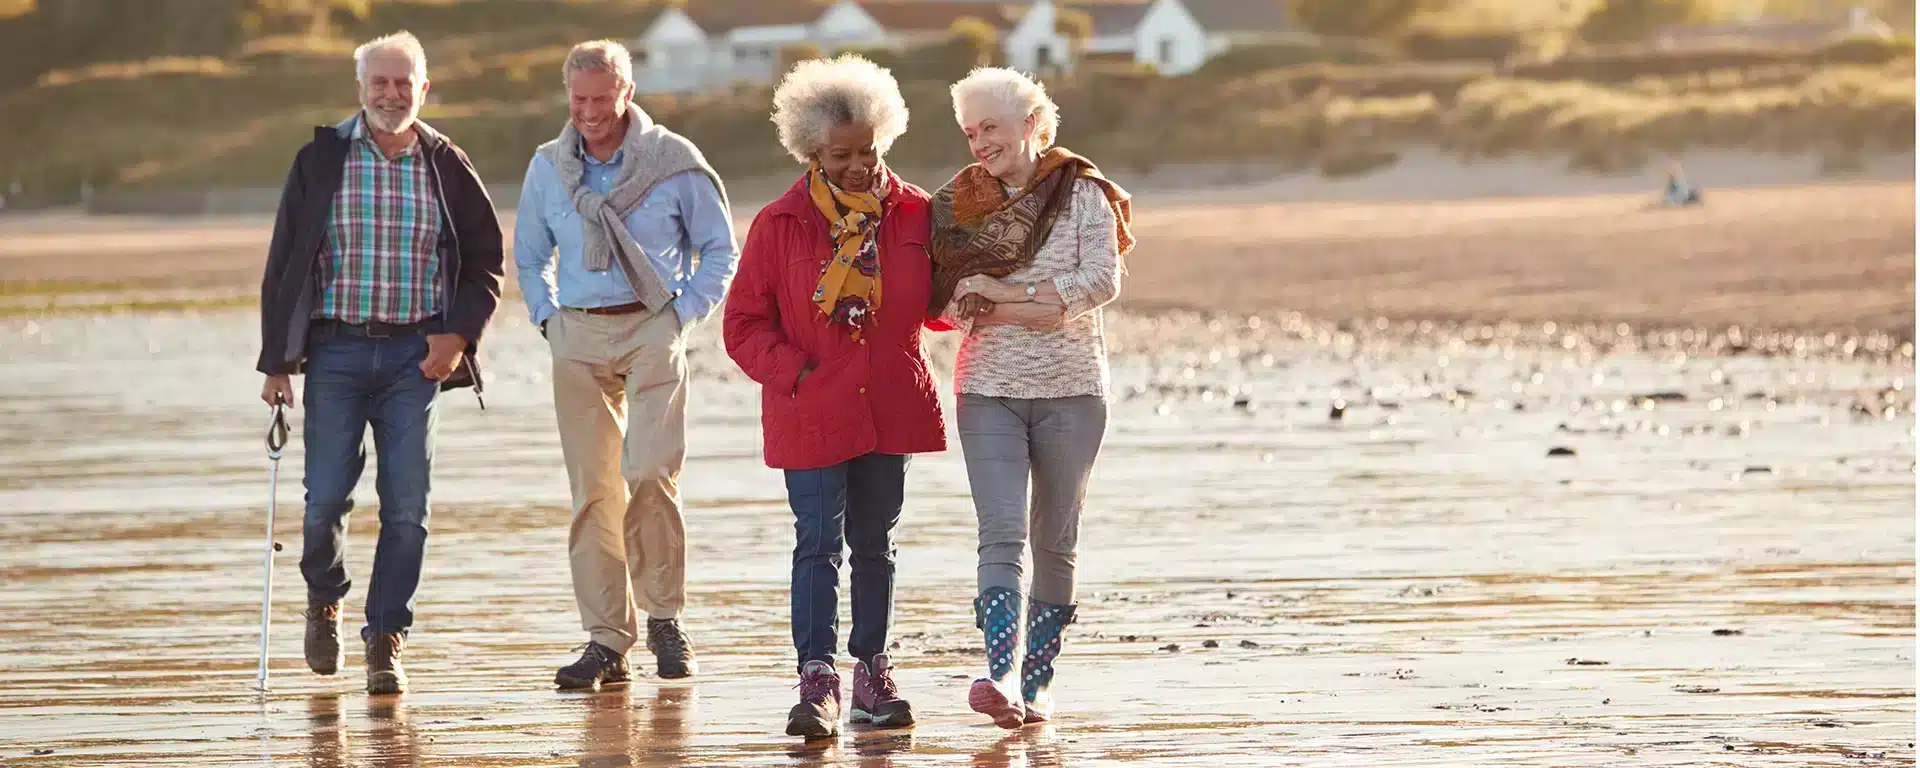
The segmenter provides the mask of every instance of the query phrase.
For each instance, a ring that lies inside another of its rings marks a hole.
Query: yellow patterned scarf
[[[846,192],[830,182],[817,162],[808,170],[810,195],[817,208],[829,222],[835,253],[821,276],[812,300],[829,317],[829,322],[849,325],[853,339],[858,339],[882,303],[877,231],[881,220],[883,201],[891,188],[891,174],[879,168],[874,191],[865,193]]]

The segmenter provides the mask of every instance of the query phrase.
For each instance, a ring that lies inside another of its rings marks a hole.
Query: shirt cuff
[[[1093,303],[1088,293],[1073,274],[1062,274],[1053,279],[1054,285],[1061,297],[1069,318],[1077,317],[1091,309]]]
[[[680,323],[680,329],[683,333],[689,330],[699,322],[700,318],[696,310],[689,308],[688,295],[683,295],[672,302],[672,307]]]

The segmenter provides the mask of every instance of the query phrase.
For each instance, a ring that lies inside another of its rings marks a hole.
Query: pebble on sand
[[[1739,636],[1744,634],[1744,630],[1720,628],[1722,629],[1714,629],[1711,633],[1715,636]]]
[[[1332,405],[1329,412],[1329,419],[1333,421],[1339,421],[1343,419],[1347,408],[1347,403],[1343,400],[1336,400]]]
[[[1255,649],[1261,647],[1257,642],[1250,640],[1241,640],[1238,646],[1244,649]]]
[[[1548,457],[1573,457],[1578,455],[1574,449],[1562,446],[1552,447],[1547,453]]]
[[[1579,666],[1602,666],[1607,665],[1611,662],[1600,660],[1569,658],[1564,662],[1568,665]]]
[[[1169,652],[1178,652],[1181,650],[1181,646],[1176,643],[1170,643],[1160,648],[1159,650]]]
[[[1215,640],[1207,640],[1203,642],[1203,648],[1213,649],[1219,647],[1219,642]]]

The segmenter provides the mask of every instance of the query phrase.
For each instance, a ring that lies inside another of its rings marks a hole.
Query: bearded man
[[[491,201],[465,153],[417,118],[429,84],[424,50],[416,37],[403,32],[369,41],[354,52],[361,110],[337,126],[320,127],[296,156],[283,191],[263,279],[259,371],[266,376],[261,397],[270,404],[293,407],[292,375],[304,374],[304,448],[306,501],[301,568],[309,593],[304,654],[312,672],[332,676],[343,662],[339,638],[341,602],[351,588],[342,547],[354,489],[365,467],[365,436],[370,428],[376,450],[380,529],[362,627],[369,694],[400,693],[409,684],[399,658],[410,627],[424,560],[437,403],[441,390],[481,385],[475,351],[500,301],[503,239]]]

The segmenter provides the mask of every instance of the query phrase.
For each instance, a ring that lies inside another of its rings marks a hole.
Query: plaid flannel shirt
[[[440,311],[440,261],[437,248],[443,222],[430,161],[417,140],[390,161],[375,143],[362,116],[356,117],[341,184],[334,200],[328,236],[320,258],[321,297],[315,316],[355,324],[371,322],[406,324],[426,319]]]

